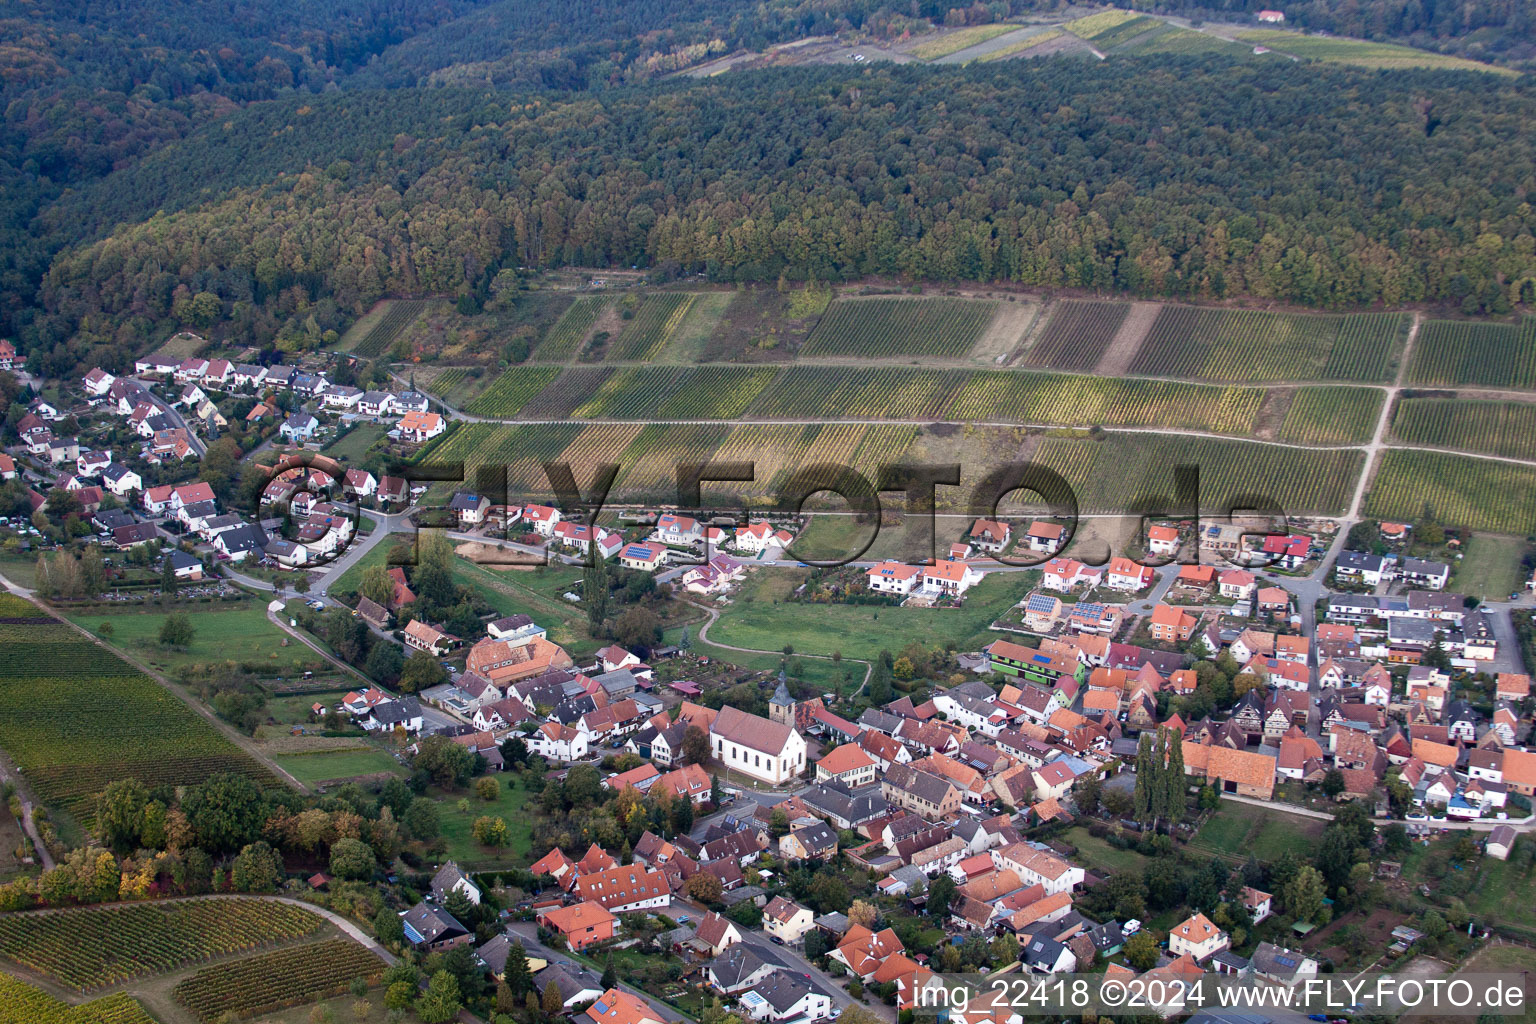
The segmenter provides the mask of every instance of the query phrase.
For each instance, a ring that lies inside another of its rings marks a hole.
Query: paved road
[[[200,459],[206,455],[206,446],[197,433],[188,423],[178,408],[165,401],[151,391],[147,392],[149,401],[171,420],[174,425],[185,430],[190,444]]]
[[[537,924],[529,922],[515,922],[507,926],[507,932],[522,941],[526,951],[554,963],[581,963],[572,957],[570,953],[554,950],[537,941]],[[621,990],[640,998],[658,1014],[661,1020],[669,1023],[690,1020],[672,1007],[635,986],[620,979],[619,986]]]
[[[754,950],[783,963],[791,969],[806,975],[832,998],[834,1007],[839,1013],[854,1002],[837,979],[819,969],[794,946],[777,944],[762,930],[737,927],[743,936],[743,943]],[[685,908],[695,922],[699,921],[709,909],[693,901],[672,896],[672,906]],[[896,1021],[895,1009],[873,1000],[867,1007],[884,1020]]]

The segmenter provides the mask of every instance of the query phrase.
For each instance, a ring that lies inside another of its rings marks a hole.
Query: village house
[[[584,1012],[585,1024],[662,1024],[661,1015],[652,1009],[643,999],[612,987],[605,992]]]
[[[945,560],[936,560],[935,565],[922,569],[922,590],[958,599],[971,587],[982,580],[982,574],[965,563]]]
[[[1166,643],[1178,643],[1187,642],[1193,635],[1199,620],[1188,613],[1167,604],[1159,603],[1155,607],[1150,618],[1150,635],[1154,641]]]
[[[1112,559],[1108,566],[1105,576],[1105,585],[1112,589],[1128,592],[1138,592],[1150,585],[1156,574],[1152,569],[1121,556]]]
[[[397,427],[402,441],[413,444],[421,444],[444,433],[447,423],[439,413],[411,411],[406,413],[399,422]]]
[[[1180,536],[1177,528],[1164,525],[1153,525],[1148,528],[1147,551],[1154,555],[1171,557],[1177,554],[1180,546]]]
[[[1060,592],[1069,592],[1080,586],[1096,584],[1102,577],[1103,569],[1089,568],[1086,564],[1070,558],[1053,558],[1042,566],[1042,583],[1046,588]]]
[[[970,546],[979,551],[996,554],[1004,550],[1012,539],[1010,525],[999,521],[979,519],[974,522],[966,539]],[[1030,532],[1026,535],[1031,551],[1054,551],[1053,539],[1059,542],[1061,528],[1054,524],[1039,522],[1031,525]]]
[[[670,891],[665,877],[660,873],[632,865],[622,865],[580,876],[577,880],[577,893],[585,901],[596,902],[614,914],[667,906],[670,901]]]
[[[1229,936],[1214,924],[1202,913],[1197,913],[1172,928],[1168,936],[1168,949],[1170,954],[1176,956],[1188,956],[1199,962],[1230,946]]]
[[[639,542],[626,545],[619,551],[619,562],[626,568],[644,571],[653,571],[668,562],[668,548],[661,543],[655,542]]]
[[[787,944],[798,943],[814,926],[814,915],[811,910],[782,896],[777,896],[763,909],[763,927],[768,934]]]
[[[853,743],[844,743],[823,756],[817,763],[817,782],[836,781],[852,789],[873,783],[876,776],[876,762],[862,747]]]
[[[686,547],[703,540],[703,530],[696,519],[667,512],[658,518],[653,538],[665,545]]]
[[[404,641],[407,647],[425,651],[437,657],[449,652],[456,643],[455,638],[439,630],[422,620],[414,618],[404,629]]]
[[[1223,597],[1237,601],[1251,599],[1257,587],[1257,579],[1252,573],[1239,569],[1234,569],[1220,573],[1218,580],[1219,593]]]
[[[760,521],[735,530],[733,545],[737,551],[750,554],[760,553],[772,548],[783,548],[793,541],[793,536],[785,530],[775,528],[769,523]],[[716,543],[711,540],[711,547]]]
[[[959,788],[948,779],[908,765],[894,765],[881,780],[881,794],[889,803],[930,819],[942,819],[959,811],[962,794]]]
[[[413,946],[433,952],[448,949],[471,942],[475,936],[446,910],[425,902],[419,902],[401,918],[406,940]]]
[[[917,582],[921,574],[919,567],[891,561],[884,561],[870,568],[867,572],[867,586],[873,591],[903,595],[909,594]]]
[[[544,537],[551,537],[555,527],[561,519],[561,514],[559,510],[552,507],[533,504],[523,506],[520,521],[533,532]]]

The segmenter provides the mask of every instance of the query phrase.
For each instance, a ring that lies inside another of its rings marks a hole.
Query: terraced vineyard
[[[323,918],[298,906],[254,899],[195,899],[151,903],[129,904],[34,914],[0,916],[0,955],[81,993],[217,957],[312,934],[323,926]]]
[[[1066,370],[1087,371],[1095,367],[1131,309],[1130,303],[1065,300],[1057,305],[1039,340],[1030,350],[1025,360],[1025,365]]]
[[[1379,389],[1341,386],[1298,387],[1277,436],[1281,440],[1295,443],[1336,445],[1365,443],[1372,439],[1380,414],[1383,394]]]
[[[0,1021],[4,1024],[157,1024],[156,1020],[132,997],[122,992],[76,1006],[66,1003],[31,985],[5,974],[0,974]]]
[[[659,366],[620,367],[596,388],[584,402],[573,410],[572,417],[580,419],[603,418],[637,418],[648,415],[682,384],[688,372],[681,367]]]
[[[1239,31],[1235,36],[1245,42],[1259,45],[1302,58],[1356,65],[1373,69],[1440,68],[1485,72],[1501,75],[1513,75],[1513,71],[1463,58],[1381,42],[1311,35],[1280,29],[1256,29]]]
[[[677,330],[698,298],[697,293],[675,292],[657,292],[645,297],[635,314],[609,348],[608,357],[613,360],[642,362],[651,359],[663,348]]]
[[[367,358],[373,358],[383,354],[402,332],[428,308],[431,300],[419,299],[397,299],[391,301],[389,308],[375,326],[350,349],[353,354]]]
[[[1090,39],[1115,29],[1129,22],[1135,21],[1143,16],[1130,11],[1114,8],[1100,12],[1068,22],[1063,26],[1066,30],[1084,39]]]
[[[1530,498],[1536,491],[1536,468],[1455,454],[1387,449],[1366,503],[1366,514],[1389,519],[1414,521],[1429,507],[1439,522],[1476,530],[1523,535],[1536,532],[1536,505]]]
[[[812,333],[803,350],[806,355],[818,357],[855,357],[926,356],[938,358],[960,358],[970,351],[991,322],[998,308],[995,302],[949,298],[927,299],[878,298],[836,300]]]
[[[989,24],[969,27],[950,32],[935,39],[925,41],[912,48],[911,55],[921,60],[934,60],[979,44],[1000,35],[1017,30],[1019,26],[1011,24]]]
[[[844,419],[874,418],[923,419],[943,417],[953,395],[969,380],[972,370],[927,370],[904,367],[853,367],[794,365],[785,370],[750,408],[750,415],[761,418]]]
[[[548,498],[549,483],[542,466],[543,462],[556,459],[568,443],[583,431],[577,424],[465,424],[417,457],[427,464],[464,463],[466,480],[474,482],[478,466],[506,467],[510,488],[525,494],[537,493]]]
[[[628,494],[647,499],[675,500],[677,489],[677,468],[679,464],[707,461],[711,454],[730,433],[731,428],[723,424],[654,424],[643,427],[618,458],[609,457],[602,460],[619,462],[621,468],[617,485]]]
[[[236,772],[269,784],[275,780],[266,768],[170,693],[106,649],[82,637],[65,624],[35,625],[0,623],[0,646],[7,654],[0,662],[0,747],[22,768],[40,799],[88,824],[94,815],[94,797],[111,778],[137,777],[149,786],[191,784],[219,772]]]
[[[1166,24],[1158,19],[1142,15],[1108,28],[1090,37],[1089,41],[1102,50],[1107,50],[1141,36]]]
[[[1002,60],[1060,38],[1064,33],[1059,29],[1048,29],[1048,30],[1020,40],[1010,42],[975,58],[976,62],[987,63]]]
[[[1404,336],[1408,319],[1400,314],[1365,314],[1350,316],[1275,313],[1165,305],[1159,313],[1129,370],[1134,374],[1228,381],[1304,380],[1379,381],[1387,379],[1393,355]]]
[[[241,1017],[308,1003],[344,993],[355,979],[377,980],[386,965],[373,953],[354,942],[340,939],[288,948],[207,968],[178,983],[173,992],[175,1000],[190,1009],[204,1024],[211,1024],[227,1014]]]
[[[570,361],[577,353],[582,342],[612,301],[609,296],[580,296],[568,307],[535,348],[532,357],[535,361],[561,363]]]
[[[1493,388],[1522,389],[1536,388],[1536,317],[1526,317],[1518,324],[1428,320],[1421,325],[1407,377],[1408,383],[1439,387],[1465,385]]]
[[[658,419],[733,419],[742,416],[758,395],[780,373],[777,367],[704,366],[694,370],[651,414]]]
[[[529,419],[557,419],[570,417],[576,408],[588,400],[617,369],[609,366],[583,366],[564,369],[555,380],[527,402],[520,411],[521,417]]]
[[[1072,425],[1158,426],[1247,434],[1265,394],[1263,388],[1217,387],[1168,381],[981,370],[956,396],[950,408],[950,417],[963,420],[1002,421]]]
[[[1201,54],[1219,52],[1239,56],[1251,55],[1250,48],[1207,33],[1181,28],[1165,23],[1165,28],[1142,33],[1116,50],[1118,54],[1144,55],[1165,53],[1170,54]]]
[[[1174,467],[1192,464],[1200,469],[1200,509],[1225,511],[1237,496],[1262,496],[1274,499],[1288,513],[1341,514],[1347,507],[1364,457],[1359,451],[1343,449],[1309,451],[1269,445],[1191,437],[1111,435],[1103,440],[1044,438],[1032,459],[1061,473],[1075,489],[1083,512],[1132,513],[1136,495],[1174,495]]]
[[[424,390],[439,397],[445,397],[457,387],[463,384],[468,375],[468,370],[463,367],[449,367],[434,376],[422,386]]]
[[[468,406],[466,411],[476,415],[506,417],[515,416],[533,398],[555,381],[561,371],[557,366],[512,366],[504,371],[478,396]]]
[[[1417,397],[1401,399],[1394,413],[1393,432],[1403,443],[1452,448],[1522,459],[1536,460],[1536,404],[1512,401],[1474,401],[1458,399]]]

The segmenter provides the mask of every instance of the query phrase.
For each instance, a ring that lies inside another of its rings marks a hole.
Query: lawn
[[[1487,600],[1506,600],[1508,595],[1521,589],[1525,580],[1522,574],[1522,560],[1525,550],[1525,540],[1516,537],[1476,533],[1466,547],[1465,556],[1460,562],[1452,562],[1453,572],[1452,588],[1457,592]]]
[[[457,557],[453,564],[452,578],[456,584],[470,587],[502,615],[527,614],[548,630],[550,639],[564,647],[576,657],[595,651],[599,645],[589,636],[585,613],[559,596],[574,587],[578,590],[584,570],[574,567],[550,567],[538,570],[516,569],[491,569]]]
[[[488,568],[462,558],[454,558],[452,576],[456,584],[473,588],[485,602],[503,615],[528,614],[548,630],[550,639],[578,655],[594,650],[598,646],[587,634],[585,616],[581,609],[564,601],[560,595],[578,585],[584,573],[580,567],[553,566],[538,570]],[[331,586],[331,592],[355,592],[361,584],[363,574],[369,567],[389,564],[390,553],[398,543],[410,544],[414,538],[409,534],[398,534],[379,543],[340,576]]]
[[[1084,861],[1089,867],[1102,874],[1110,874],[1128,872],[1139,872],[1144,868],[1146,857],[1132,850],[1125,850],[1115,847],[1106,840],[1094,837],[1084,827],[1074,827],[1063,834],[1062,839],[1077,848],[1079,860]]]
[[[277,755],[272,758],[284,769],[305,784],[331,781],[389,772],[398,774],[401,770],[399,763],[383,751],[368,747],[305,754]]]
[[[1242,860],[1251,855],[1264,862],[1271,862],[1288,850],[1305,859],[1325,826],[1322,820],[1226,801],[1212,816],[1189,843],[1190,848]]]
[[[1481,857],[1476,864],[1477,874],[1464,898],[1466,905],[1475,917],[1481,920],[1500,921],[1528,929],[1528,911],[1536,882],[1531,868],[1517,865],[1513,858],[1503,861],[1490,857]],[[1529,837],[1522,837],[1518,843],[1523,844],[1533,842]]]
[[[867,669],[863,663],[846,660],[840,664],[824,659],[797,657],[790,658],[790,678],[806,682],[820,693],[838,693],[849,694],[863,682]],[[698,640],[698,623],[688,626],[692,646],[691,653],[747,670],[777,673],[784,659],[777,653],[757,654],[734,651]],[[676,627],[665,631],[664,642],[671,644],[678,643],[684,627]],[[846,682],[843,678],[845,674],[849,677]]]
[[[389,564],[389,554],[397,544],[408,544],[413,542],[413,534],[399,533],[381,541],[331,583],[328,591],[356,591],[361,584],[364,571],[372,566]]]
[[[524,811],[529,795],[512,773],[493,776],[502,784],[497,800],[486,802],[467,790],[461,793],[432,792],[440,802],[441,834],[447,846],[447,857],[472,870],[506,869],[532,863],[532,816]],[[500,817],[508,823],[510,834],[509,845],[498,852],[475,841],[472,834],[473,822],[480,816]],[[461,800],[467,801],[467,810],[461,811],[457,808]]]
[[[37,554],[7,553],[0,553],[0,574],[18,586],[28,589],[35,589]]]
[[[344,435],[324,448],[323,453],[341,462],[352,463],[360,462],[371,447],[385,436],[388,428],[381,424],[363,422],[356,425]]]
[[[976,650],[998,637],[987,628],[1008,608],[1024,597],[1036,576],[1032,573],[993,573],[970,590],[961,608],[905,608],[824,604],[774,603],[757,595],[782,586],[786,580],[793,584],[808,574],[806,570],[764,568],[746,582],[737,597],[710,630],[710,638],[717,643],[771,651],[788,646],[805,653],[824,654],[840,651],[845,657],[875,658],[881,650],[898,651],[915,640],[935,644],[953,642],[960,651]]]
[[[185,649],[172,649],[159,644],[159,632],[170,612],[91,612],[70,616],[72,621],[98,635],[101,623],[111,623],[111,637],[103,637],[111,644],[163,672],[194,664],[227,661],[256,666],[267,673],[289,675],[307,668],[321,673],[328,665],[311,650],[291,639],[267,619],[264,605],[257,600],[233,606],[193,604],[182,609],[190,618],[195,631],[193,642]]]
[[[1536,949],[1518,945],[1486,946],[1468,958],[1458,971],[1457,975],[1490,974],[1528,978],[1536,973]],[[1536,1004],[1526,1001],[1523,1013],[1504,1016],[1490,1014],[1493,1018],[1509,1024],[1536,1024]],[[1403,1020],[1429,1020],[1429,1014],[1404,1017]]]

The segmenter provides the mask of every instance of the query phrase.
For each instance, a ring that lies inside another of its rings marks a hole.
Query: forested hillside
[[[521,97],[456,90],[351,92],[259,108],[205,131],[98,189],[95,199],[128,221],[135,196],[161,200],[206,189],[207,203],[155,218],[59,258],[47,276],[32,340],[45,348],[74,339],[55,359],[110,359],[109,344],[129,350],[161,328],[179,293],[211,291],[234,317],[234,336],[254,341],[297,326],[296,314],[316,297],[353,311],[386,294],[483,290],[500,267],[672,263],[722,280],[879,275],[1092,287],[1163,296],[1253,295],[1326,308],[1429,300],[1496,312],[1532,298],[1536,275],[1526,188],[1536,177],[1535,101],[1526,89],[1452,73],[1361,74],[1339,69],[1182,59],[1153,64],[1057,60],[955,70],[906,67],[793,69],[570,97]]]
[[[1010,0],[959,7],[927,0],[599,0],[578,6],[559,0],[325,0],[293,10],[233,0],[219,4],[0,0],[0,100],[0,327],[53,373],[87,362],[115,366],[179,325],[258,345],[341,327],[384,294],[487,294],[498,272],[519,267],[632,264],[729,280],[878,275],[1087,287],[1175,297],[1252,296],[1327,308],[1424,301],[1493,314],[1536,298],[1529,192],[1536,186],[1530,81],[1446,72],[1363,72],[1317,64],[1169,55],[1107,61],[1050,58],[948,67],[843,65],[767,68],[695,80],[669,74],[714,55],[836,32],[853,41],[1060,9],[1056,0]],[[1440,0],[1306,0],[1287,9],[1293,22],[1390,37],[1420,34],[1477,47],[1526,31],[1527,6],[1514,0],[1468,0],[1457,23]],[[1183,0],[1157,8],[1246,20],[1257,0]]]
[[[0,0],[0,219],[0,318],[11,319],[30,295],[58,240],[43,235],[29,223],[38,211],[68,188],[79,188],[248,103],[303,91],[317,92],[415,32],[473,9],[476,0],[436,0],[428,5],[389,0],[319,0],[293,5],[227,0],[214,4],[175,0],[51,0],[47,3]]]

